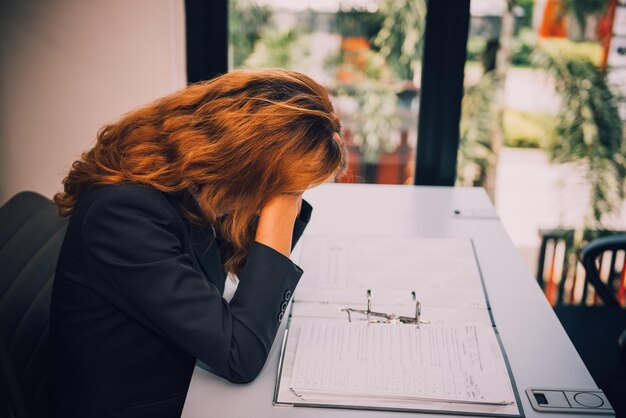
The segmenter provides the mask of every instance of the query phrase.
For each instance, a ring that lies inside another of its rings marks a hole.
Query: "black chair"
[[[52,202],[42,196],[32,192],[23,192],[16,195],[0,208],[0,416],[14,418],[49,417],[48,358],[48,330],[50,299],[55,267],[67,224],[67,219],[59,217]]]
[[[626,273],[626,234],[598,238],[591,242],[580,251],[578,257],[585,270],[586,281],[593,289],[595,297],[602,303],[591,306],[575,305],[555,305],[554,310],[567,333],[597,385],[604,391],[616,412],[617,416],[626,416],[626,310],[622,306],[625,296],[624,289]],[[601,279],[601,271],[605,273]],[[617,262],[618,258],[623,261]]]
[[[602,302],[596,294],[595,288],[588,280],[585,271],[579,263],[576,256],[579,249],[576,236],[577,231],[570,229],[540,230],[541,244],[538,255],[537,280],[549,301],[553,306],[579,304],[588,306]],[[584,230],[582,234],[582,242],[591,242],[606,237],[624,235],[625,231],[603,230]],[[616,284],[622,271],[623,263],[619,263],[616,257],[620,249],[616,249],[608,260],[603,257],[602,264],[608,266],[607,262],[611,263],[609,279],[612,283]]]
[[[597,294],[602,300],[605,306],[622,307],[622,300],[626,300],[626,292],[624,280],[626,273],[626,264],[624,261],[620,269],[616,269],[617,254],[621,251],[626,252],[626,234],[610,236],[597,239],[585,246],[579,254],[579,259],[585,269],[588,281],[594,288]],[[606,283],[601,280],[599,270],[603,258],[610,258],[610,268]]]

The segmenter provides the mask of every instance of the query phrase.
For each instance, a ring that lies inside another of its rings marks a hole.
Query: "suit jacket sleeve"
[[[292,238],[292,251],[295,246],[302,235],[307,225],[310,220],[312,212],[312,206],[305,200],[303,200],[299,216],[298,217],[295,222],[294,227]]]
[[[103,196],[92,204],[83,221],[84,257],[95,289],[109,299],[112,303],[144,325],[174,342],[224,377],[234,382],[247,382],[253,380],[262,369],[282,319],[281,307],[286,305],[302,273],[301,269],[288,258],[271,248],[256,242],[251,246],[248,258],[240,277],[240,285],[230,304],[223,299],[217,288],[195,269],[191,256],[181,248],[181,222],[161,194],[145,191],[141,193],[122,192]]]

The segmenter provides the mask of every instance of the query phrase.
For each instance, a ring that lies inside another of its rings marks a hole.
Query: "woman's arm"
[[[303,234],[311,218],[313,208],[303,197],[299,215],[295,221],[292,239],[292,251],[295,246]]]
[[[253,380],[263,367],[284,313],[283,307],[288,301],[302,273],[300,269],[279,251],[261,242],[253,242],[246,263],[239,276],[241,280],[237,291],[229,304],[222,297],[220,293],[194,266],[192,256],[183,250],[182,239],[184,226],[174,209],[160,193],[125,189],[100,197],[91,207],[83,220],[83,232],[85,263],[89,271],[94,289],[119,309],[146,327],[162,335],[205,363],[219,374],[235,383]],[[292,216],[288,205],[283,202],[271,208],[264,217],[264,225],[279,224],[280,216]],[[264,227],[263,240],[284,249],[286,229],[279,234],[268,233]]]
[[[291,251],[294,228],[294,224],[300,212],[302,204],[302,195],[283,194],[273,198],[262,208],[255,238],[256,241],[272,248],[284,255],[288,257]]]

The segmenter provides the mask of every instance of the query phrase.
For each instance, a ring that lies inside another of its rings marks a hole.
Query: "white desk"
[[[473,238],[493,314],[515,378],[525,415],[530,417],[556,418],[573,415],[537,413],[533,410],[524,391],[527,387],[564,388],[593,388],[597,387],[545,298],[534,277],[516,251],[483,189],[461,188],[328,184],[309,191],[304,196],[314,207],[313,218],[305,233],[463,238]],[[313,408],[274,407],[272,402],[282,335],[286,321],[284,321],[264,369],[255,381],[246,385],[234,385],[196,367],[182,415],[186,418],[219,417],[298,417],[347,418],[354,417],[399,417],[404,413]],[[442,417],[438,415],[424,414],[419,416]]]

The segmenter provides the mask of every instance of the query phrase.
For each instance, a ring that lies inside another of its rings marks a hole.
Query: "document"
[[[468,324],[460,326],[449,326],[425,325],[418,329],[415,325],[326,322],[310,322],[301,327],[291,383],[293,392],[305,400],[323,400],[326,394],[331,399],[341,396],[346,400],[357,398],[380,399],[388,398],[495,404],[509,404],[515,399],[503,389],[507,372],[493,356],[494,350],[499,348],[491,330],[484,324]]]
[[[480,416],[523,417],[519,396],[489,305],[472,241],[467,239],[318,235],[305,235],[302,242],[299,264],[305,272],[294,295],[282,349],[274,400],[275,405],[312,406],[467,414]],[[415,317],[419,310],[422,323],[419,328],[413,323],[386,323],[384,318]],[[367,316],[367,308],[381,316]]]
[[[349,237],[320,235],[303,238],[300,263],[305,273],[297,289],[297,297],[301,300],[319,299],[322,294],[326,301],[331,302],[349,295],[361,301],[366,289],[376,290],[377,296],[392,290],[394,298],[399,290],[415,290],[418,294],[430,297],[432,301],[421,300],[425,305],[434,306],[440,305],[457,306],[459,302],[471,307],[485,307],[485,302],[480,275],[470,240],[400,238],[388,237]]]

